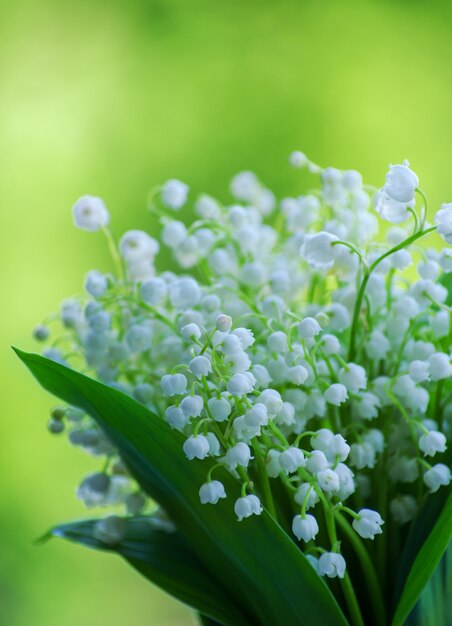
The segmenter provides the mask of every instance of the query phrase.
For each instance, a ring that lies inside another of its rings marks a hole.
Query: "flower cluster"
[[[262,512],[264,507],[278,520],[283,513],[274,496],[284,490],[294,517],[286,521],[318,574],[343,578],[346,568],[335,523],[370,541],[382,532],[383,514],[401,526],[412,520],[424,495],[450,483],[450,471],[443,456],[451,433],[451,320],[446,277],[452,270],[452,248],[419,248],[417,241],[436,230],[447,244],[452,244],[452,204],[445,204],[436,214],[434,227],[426,223],[427,199],[408,163],[391,166],[382,190],[364,184],[358,171],[319,167],[298,151],[289,158],[293,168],[306,168],[321,180],[319,187],[302,196],[284,198],[280,203],[252,172],[241,172],[230,183],[234,202],[226,205],[205,194],[193,203],[197,218],[189,226],[175,216],[188,202],[189,188],[175,179],[152,191],[149,209],[162,222],[159,240],[140,230],[125,232],[117,246],[109,228],[109,213],[101,199],[85,195],[72,207],[75,226],[90,231],[104,231],[116,262],[116,274],[89,271],[85,281],[86,296],[65,301],[59,313],[35,328],[35,339],[48,342],[44,355],[82,370],[142,402],[185,437],[183,451],[189,461],[214,457],[204,483],[198,486],[200,501],[210,507],[228,497],[220,473],[228,470],[242,485],[241,497],[232,503],[239,522]],[[142,512],[148,504],[108,440],[89,417],[73,407],[57,407],[48,425],[52,434],[67,431],[71,443],[102,459],[102,470],[85,477],[76,493],[89,507],[124,503],[130,515]],[[162,244],[169,252],[180,271],[157,271],[155,261]],[[389,506],[378,513],[380,481],[388,482]],[[65,331],[54,336],[48,325],[58,319]],[[393,225],[379,236],[379,217]],[[102,525],[101,536],[108,535],[108,524]]]

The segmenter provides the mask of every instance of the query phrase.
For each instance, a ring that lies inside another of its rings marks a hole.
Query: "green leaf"
[[[433,624],[436,626],[450,626],[450,617],[452,613],[452,549],[449,548],[446,552],[432,576],[428,582],[415,606],[405,624],[405,626],[430,626]]]
[[[201,614],[199,617],[199,622],[200,626],[219,626],[217,622],[204,615]]]
[[[319,577],[295,544],[266,511],[260,516],[254,516],[238,523],[235,516],[232,503],[240,494],[240,484],[226,470],[221,477],[229,497],[214,506],[200,504],[197,488],[206,480],[206,473],[214,461],[187,461],[182,449],[184,438],[181,434],[171,430],[165,422],[128,396],[61,365],[37,355],[17,351],[18,355],[28,367],[44,388],[70,404],[80,407],[92,416],[119,450],[124,461],[140,484],[168,513],[199,559],[251,621],[266,626],[282,623],[286,626],[310,626],[315,623],[344,626],[347,622],[334,597],[323,580]]]
[[[424,588],[437,567],[452,538],[452,495],[450,495],[435,524],[431,528],[428,536],[420,548],[407,577],[400,600],[396,609],[394,617],[392,622],[392,626],[402,626],[419,598]]]
[[[249,625],[231,600],[215,582],[193,553],[180,533],[169,533],[153,529],[151,525],[151,517],[125,518],[126,527],[123,539],[113,545],[106,544],[95,537],[93,531],[98,520],[88,520],[61,525],[51,530],[51,534],[99,550],[117,553],[127,560],[133,567],[149,580],[176,598],[213,619],[218,623],[228,626]]]
[[[422,546],[429,536],[437,520],[440,516],[446,504],[449,494],[447,489],[441,488],[435,493],[427,495],[415,519],[411,525],[398,563],[395,590],[392,604],[393,608],[399,601],[408,576],[414,562]]]

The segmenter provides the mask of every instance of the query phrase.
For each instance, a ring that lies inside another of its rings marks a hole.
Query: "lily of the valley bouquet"
[[[279,202],[251,171],[238,174],[230,183],[234,201],[226,206],[206,194],[194,201],[195,220],[182,220],[189,193],[187,185],[172,179],[152,192],[148,208],[162,222],[160,235],[130,229],[116,242],[109,229],[109,213],[101,199],[85,195],[72,207],[76,227],[89,231],[104,231],[117,269],[114,273],[88,272],[84,295],[65,301],[60,311],[35,328],[35,339],[46,343],[43,356],[17,352],[42,386],[65,402],[53,410],[48,429],[55,434],[66,432],[70,443],[93,455],[93,472],[81,481],[76,493],[88,508],[108,507],[110,514],[57,527],[51,533],[95,548],[120,554],[145,577],[197,611],[202,624],[236,626],[443,625],[447,619],[447,550],[452,527],[448,446],[452,431],[452,291],[448,291],[452,266],[452,203],[441,206],[430,225],[427,221],[427,199],[408,163],[391,166],[382,190],[364,184],[358,171],[320,168],[299,151],[290,155],[291,166],[308,169],[320,181],[319,188]],[[155,261],[162,245],[171,253],[174,272],[156,268]],[[430,590],[429,603],[418,601],[424,589]],[[379,224],[390,222],[379,236]]]

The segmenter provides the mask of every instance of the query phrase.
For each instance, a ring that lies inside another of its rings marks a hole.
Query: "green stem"
[[[377,620],[377,623],[382,625],[386,624],[386,619],[385,604],[374,565],[366,549],[354,532],[347,521],[340,513],[336,513],[336,520],[344,533],[347,537],[359,560],[368,586],[369,594]]]
[[[106,236],[110,252],[111,255],[115,264],[117,275],[120,280],[124,280],[125,277],[123,263],[113,236],[109,228],[107,227],[103,227],[102,230]]]
[[[266,469],[262,452],[259,443],[255,438],[252,442],[253,449],[255,456],[264,498],[265,505],[272,517],[277,521],[277,515],[272,494],[268,475]]]
[[[355,592],[348,573],[346,571],[344,578],[339,579],[349,611],[353,626],[365,626]],[[325,506],[324,511],[328,535],[331,543],[333,552],[338,552],[338,543],[336,531],[334,514]]]
[[[344,576],[341,580],[341,586],[346,599],[350,614],[352,624],[355,626],[365,626],[365,625],[358,602],[351,581],[349,574],[346,572]]]
[[[407,247],[422,237],[436,230],[436,226],[435,226],[416,233],[399,244],[390,249],[375,260],[364,274],[359,291],[358,292],[354,310],[351,328],[349,349],[348,358],[349,362],[353,361],[355,356],[356,338],[360,314],[366,289],[370,276],[376,267],[385,259],[396,252]]]

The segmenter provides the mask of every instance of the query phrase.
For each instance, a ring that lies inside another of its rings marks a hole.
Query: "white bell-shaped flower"
[[[311,445],[315,450],[319,450],[323,452],[327,450],[328,446],[334,435],[332,431],[328,429],[324,428],[317,431],[316,434],[311,437],[310,441]]]
[[[340,253],[340,246],[331,244],[338,241],[338,237],[325,231],[324,231],[311,235],[306,235],[301,250],[301,254],[312,267],[320,269],[327,269],[331,267]]]
[[[244,416],[244,420],[245,424],[251,428],[265,426],[268,424],[268,413],[266,405],[262,403],[256,403],[246,412]]]
[[[127,262],[133,264],[145,260],[149,260],[153,259],[159,250],[159,243],[145,232],[140,230],[129,230],[121,238],[119,244],[119,248],[122,256]]]
[[[202,504],[216,504],[221,498],[226,498],[226,494],[224,486],[220,481],[214,480],[205,483],[200,487],[199,492],[200,500]]]
[[[381,526],[385,523],[378,512],[368,509],[362,509],[358,512],[359,518],[354,518],[352,525],[355,531],[364,539],[374,539],[375,535],[383,533],[382,532]]]
[[[426,381],[430,379],[429,362],[419,360],[415,360],[410,363],[408,370],[410,376],[415,383],[418,383]]]
[[[399,524],[405,524],[411,521],[415,516],[418,510],[418,506],[414,497],[409,495],[399,495],[391,501],[389,507],[392,518]]]
[[[319,527],[316,519],[313,515],[307,514],[303,516],[298,515],[293,518],[292,527],[292,531],[299,541],[303,540],[304,542],[308,542],[315,538],[319,531]]]
[[[202,435],[190,436],[184,443],[183,448],[184,452],[189,460],[198,459],[202,459],[206,458],[209,453],[210,448],[208,439]]]
[[[273,389],[266,389],[257,398],[258,402],[263,403],[267,408],[269,416],[276,416],[282,408],[283,401],[279,392]]]
[[[321,327],[317,320],[311,317],[307,317],[302,320],[298,325],[298,333],[301,338],[313,338],[318,335],[321,331]]]
[[[303,452],[299,448],[291,447],[282,452],[279,458],[280,465],[283,471],[288,474],[296,472],[300,467],[304,467],[306,463]]]
[[[226,398],[222,397],[218,398],[214,397],[208,400],[208,407],[211,414],[214,420],[218,422],[223,422],[227,420],[232,411],[231,405]]]
[[[409,167],[409,163],[405,160],[403,164],[391,165],[389,171],[386,176],[386,182],[384,186],[384,191],[389,197],[398,202],[405,203],[413,202],[416,188],[418,187],[419,181],[417,176]]]
[[[189,341],[196,341],[200,339],[201,335],[201,330],[197,324],[193,323],[185,324],[181,329],[181,335],[184,340]]]
[[[166,419],[171,427],[181,430],[187,424],[189,420],[189,416],[186,415],[180,406],[170,405],[166,410],[165,415]]]
[[[315,490],[310,483],[302,483],[298,488],[294,496],[295,502],[301,506],[306,502],[306,509],[312,508],[316,504],[319,502],[319,496]]]
[[[329,493],[335,492],[340,489],[340,480],[338,474],[333,470],[329,468],[321,470],[317,473],[317,477],[318,483],[323,492]]]
[[[179,395],[185,393],[187,386],[187,378],[183,374],[177,373],[172,375],[166,375],[162,377],[161,382],[162,389],[165,396]]]
[[[162,195],[162,200],[166,206],[174,210],[178,210],[182,208],[186,201],[189,189],[187,185],[176,179],[171,179],[165,182],[161,190]]]
[[[75,226],[81,229],[89,231],[96,231],[108,225],[110,218],[109,213],[103,201],[97,197],[87,195],[80,198],[74,205],[72,209]]]
[[[452,244],[452,202],[447,204],[443,204],[441,209],[436,213],[435,218],[435,222],[437,225],[437,230],[447,244]]]
[[[239,442],[227,450],[225,458],[225,463],[233,470],[239,465],[243,467],[247,467],[251,458],[251,454],[249,446],[243,442]]]
[[[433,493],[437,491],[441,486],[445,486],[449,485],[451,479],[451,475],[450,470],[446,465],[442,464],[435,464],[432,468],[428,470],[424,473],[423,478],[425,484],[429,489]]]
[[[332,552],[326,552],[321,555],[318,562],[318,572],[320,576],[326,576],[330,578],[334,578],[336,577],[343,578],[345,574],[346,565],[345,560],[341,554]]]
[[[227,390],[232,396],[241,397],[250,393],[253,391],[254,385],[251,379],[244,373],[235,373],[230,379],[227,384]]]
[[[418,445],[420,449],[424,454],[424,456],[433,456],[437,453],[443,453],[446,449],[446,438],[444,434],[438,431],[432,430],[427,433],[423,434],[419,439]]]
[[[338,383],[334,383],[325,390],[324,395],[327,402],[335,406],[339,406],[345,402],[348,398],[347,389],[344,384]]]
[[[450,356],[446,354],[438,352],[438,353],[433,354],[429,357],[428,362],[431,380],[436,381],[448,378],[452,376],[452,368]]]
[[[327,447],[326,452],[326,456],[330,462],[336,462],[338,459],[341,463],[346,460],[348,456],[350,451],[350,447],[342,435],[336,433],[332,438]]]
[[[367,386],[367,377],[366,372],[363,367],[354,363],[348,363],[346,367],[340,369],[338,377],[340,382],[352,393],[357,393],[361,389],[365,389]]]
[[[192,417],[197,417],[201,414],[204,404],[203,398],[197,394],[192,396],[186,396],[181,402],[180,406],[185,416],[189,418]]]
[[[213,371],[211,362],[209,358],[203,355],[198,355],[200,356],[195,357],[189,362],[189,366],[190,370],[196,377],[201,378],[206,376]]]
[[[244,496],[237,499],[235,503],[234,510],[236,514],[239,522],[240,521],[253,515],[259,515],[263,512],[263,508],[258,497],[252,494]]]

